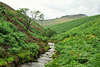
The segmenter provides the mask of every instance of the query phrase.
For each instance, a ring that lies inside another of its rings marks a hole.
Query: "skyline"
[[[28,9],[35,11],[33,10],[38,10],[45,15],[45,19],[50,19],[59,17],[67,15],[80,14],[85,14],[89,16],[100,14],[100,0],[80,0],[82,1],[78,0],[0,0],[1,2],[5,3],[10,6],[16,10],[19,8],[30,8]]]

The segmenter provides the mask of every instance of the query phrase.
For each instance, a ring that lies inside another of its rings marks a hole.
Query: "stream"
[[[48,48],[48,51],[41,55],[37,60],[37,62],[31,62],[20,65],[19,67],[45,67],[45,64],[51,62],[52,62],[52,56],[55,52],[55,48],[54,44],[56,43],[48,42],[48,44],[50,48],[49,50]]]

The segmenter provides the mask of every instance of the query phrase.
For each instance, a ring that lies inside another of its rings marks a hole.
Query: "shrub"
[[[0,37],[0,44],[4,44],[5,41],[4,38]]]
[[[17,54],[21,51],[21,47],[13,47],[8,49],[11,54]]]
[[[17,28],[12,24],[5,21],[1,21],[0,19],[0,32],[3,34],[8,34],[12,32],[17,31]]]
[[[7,64],[6,59],[2,58],[0,58],[0,66],[6,65]]]
[[[0,45],[0,56],[2,56],[2,47]]]
[[[50,37],[54,35],[55,34],[57,34],[56,31],[54,31],[49,28],[45,30],[44,35],[45,36]]]
[[[33,52],[33,53],[37,53],[37,52],[39,48],[38,44],[34,43],[26,43],[28,44],[23,44],[22,46],[25,50],[29,50]]]

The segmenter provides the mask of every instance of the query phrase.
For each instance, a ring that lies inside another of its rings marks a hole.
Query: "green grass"
[[[96,18],[92,17],[88,17],[87,19],[87,17],[85,18],[79,19],[67,22],[63,23],[50,26],[43,27],[45,28],[49,28],[56,31],[58,33],[60,33],[71,30],[71,29],[81,25],[82,24],[87,23],[87,20],[89,23],[89,20],[91,21],[97,18],[95,17]],[[91,19],[92,20],[90,20],[90,19]]]
[[[100,15],[96,15],[98,16],[92,16],[92,19],[90,19],[84,22],[86,23],[82,24],[81,25],[71,29],[71,30],[68,31],[63,33],[51,38],[51,39],[56,40],[56,46],[55,44],[56,49],[56,53],[53,57],[53,62],[46,65],[46,67],[54,67],[52,66],[59,67],[98,67],[100,66],[99,62],[100,64]]]
[[[0,59],[5,59],[6,57],[10,57],[14,56],[17,57],[21,57],[16,55],[22,52],[25,53],[22,51],[26,51],[24,50],[28,51],[32,52],[30,53],[37,54],[38,53],[39,45],[35,43],[30,43],[32,42],[28,43],[25,43],[24,40],[27,39],[27,36],[25,36],[25,33],[18,31],[18,30],[13,24],[6,21],[1,21],[0,19]],[[0,61],[0,66],[5,65],[14,61],[14,60],[18,60],[16,59],[10,58],[7,60],[5,60],[4,64],[3,61]],[[29,56],[25,55],[27,59],[27,57]],[[31,57],[30,55],[29,57]]]

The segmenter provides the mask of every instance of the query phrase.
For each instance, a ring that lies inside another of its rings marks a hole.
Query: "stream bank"
[[[31,62],[23,64],[17,67],[45,67],[45,64],[51,62],[52,62],[52,55],[55,54],[55,45],[54,47],[55,43],[51,42],[48,42],[49,47],[50,47],[47,52],[46,52],[40,56],[37,60],[37,62]]]

